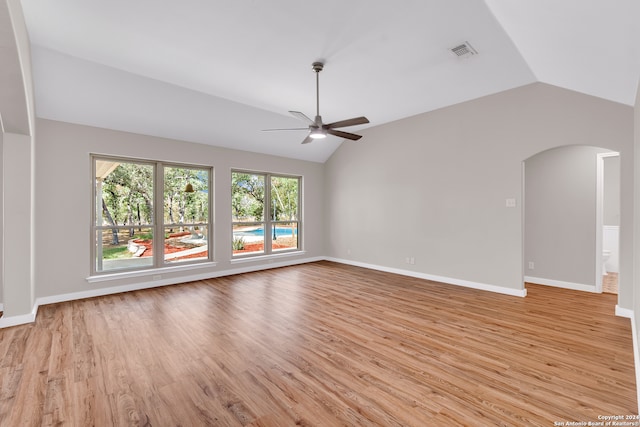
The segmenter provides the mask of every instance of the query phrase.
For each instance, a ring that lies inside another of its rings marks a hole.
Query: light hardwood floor
[[[138,426],[284,426],[385,425],[438,426],[457,425],[480,426],[553,426],[555,422],[598,422],[598,416],[637,413],[630,320],[614,316],[616,296],[529,285],[527,298],[512,297],[326,262],[297,266],[41,307],[34,324],[0,330],[0,425]]]
[[[607,275],[603,276],[603,280],[602,285],[603,292],[607,293],[618,294],[618,273],[608,273]]]

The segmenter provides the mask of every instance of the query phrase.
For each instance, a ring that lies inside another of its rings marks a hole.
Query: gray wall
[[[620,156],[604,157],[604,184],[603,207],[603,225],[620,226]]]
[[[0,309],[3,309],[4,303],[3,291],[4,289],[4,262],[1,261],[4,259],[3,251],[4,243],[4,238],[3,235],[0,239]],[[3,132],[0,132],[0,189],[4,190],[4,185],[3,181],[4,175],[4,169],[3,165],[4,153]],[[4,224],[4,204],[3,202],[4,198],[0,196],[0,224]],[[2,230],[4,233],[4,226],[2,226]]]
[[[36,297],[47,297],[143,281],[139,278],[109,283],[86,283],[89,272],[86,231],[89,227],[90,169],[89,152],[214,165],[216,173],[215,226],[219,241],[215,248],[218,265],[206,272],[214,275],[237,268],[230,261],[230,236],[228,204],[229,170],[234,167],[305,175],[305,252],[291,262],[325,255],[346,260],[521,290],[522,285],[523,226],[522,219],[522,162],[537,153],[558,146],[580,144],[604,147],[621,153],[621,244],[620,307],[632,308],[632,238],[630,233],[633,213],[633,108],[542,84],[534,84],[366,130],[364,139],[357,143],[345,142],[325,165],[256,154],[39,119],[37,128],[35,197],[36,203]],[[60,244],[59,224],[79,231],[66,234],[64,244]],[[516,198],[516,208],[505,208],[506,198]],[[70,206],[73,214],[58,208],[62,200]],[[256,261],[242,266],[268,266],[265,261]],[[415,265],[405,264],[405,257],[414,257]],[[51,246],[63,249],[52,255]]]
[[[0,61],[2,68],[0,75],[0,108],[2,139],[2,213],[1,217],[2,229],[1,237],[2,243],[2,292],[3,314],[0,324],[4,323],[7,318],[26,315],[31,317],[34,300],[35,286],[33,271],[35,262],[33,225],[34,217],[33,186],[35,170],[33,169],[35,116],[29,39],[23,16],[20,0],[8,0],[0,5],[0,47]]]
[[[554,147],[577,144],[597,146],[621,152],[622,227],[632,231],[633,205],[633,108],[543,84],[537,83],[366,130],[360,143],[343,143],[326,164],[326,218],[328,226],[327,252],[329,256],[355,263],[363,263],[516,289],[523,289],[522,162],[537,153]],[[621,248],[620,303],[630,308],[632,296],[632,238],[622,236]],[[507,198],[516,198],[517,208],[505,208]],[[405,257],[415,257],[415,265],[405,264]]]
[[[211,268],[162,274],[163,278],[179,280],[193,274],[215,276],[235,269],[274,265],[278,261],[295,262],[324,255],[323,211],[322,207],[324,188],[322,164],[220,148],[210,146],[41,119],[37,121],[36,178],[36,278],[38,298],[80,293],[104,287],[108,288],[150,281],[155,273],[151,272],[146,276],[95,283],[85,281],[90,272],[89,241],[87,232],[90,228],[91,186],[91,170],[90,153],[208,165],[214,166],[214,252],[217,265]],[[231,168],[283,173],[303,176],[303,225],[304,253],[273,260],[260,260],[231,263]]]
[[[525,275],[545,279],[542,283],[548,283],[548,279],[595,287],[596,269],[596,177],[597,154],[607,151],[596,147],[576,146],[568,146],[545,151],[525,160]],[[529,268],[529,262],[534,262],[534,269]]]

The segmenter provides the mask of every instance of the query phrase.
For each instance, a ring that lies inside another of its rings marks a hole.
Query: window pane
[[[265,234],[264,223],[258,224],[233,224],[233,238],[232,247],[234,255],[249,254],[264,253],[264,248]]]
[[[92,250],[92,273],[153,268],[171,263],[193,261],[209,261],[210,221],[210,185],[213,169],[199,166],[178,166],[143,160],[93,157],[94,181],[93,235],[95,239]],[[156,184],[156,179],[163,184],[161,189]]]
[[[299,178],[279,177],[275,176],[271,178],[271,209],[270,218],[274,221],[294,221],[298,220],[298,188]]]
[[[120,269],[126,269],[142,267],[148,267],[153,265],[153,233],[151,228],[141,228],[135,227],[127,228],[119,227],[117,228],[96,230],[96,272]]]
[[[209,170],[205,169],[196,169],[177,167],[164,167],[164,224],[207,224],[209,212]]]
[[[233,222],[262,222],[264,219],[265,187],[265,177],[262,175],[234,172],[232,175],[232,216]]]
[[[96,160],[96,225],[134,225],[139,226],[153,224],[153,165],[107,160]]]
[[[273,251],[292,249],[298,248],[298,223],[278,223],[272,225],[272,229],[270,232],[272,239],[272,247]]]
[[[208,259],[208,227],[201,225],[192,225],[179,228],[169,227],[165,227],[164,252],[164,260],[168,263]]]

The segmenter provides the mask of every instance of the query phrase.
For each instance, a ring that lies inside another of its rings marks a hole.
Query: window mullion
[[[264,233],[265,237],[264,246],[265,254],[272,254],[272,240],[271,231],[272,227],[271,214],[272,210],[271,203],[271,175],[266,173],[265,178],[265,184],[264,207],[263,211],[264,217]]]
[[[160,162],[154,163],[154,172],[153,183],[154,187],[153,214],[153,221],[154,219],[153,230],[154,266],[161,267],[164,265],[164,229],[163,225],[164,219],[164,164]]]
[[[302,249],[302,229],[301,225],[302,217],[302,205],[303,207],[302,198],[303,191],[301,186],[303,185],[301,176],[297,180],[297,203],[296,216],[297,242],[298,249]]]

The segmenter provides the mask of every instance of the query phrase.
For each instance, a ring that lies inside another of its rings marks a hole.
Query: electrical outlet
[[[534,262],[530,261],[528,263],[528,269],[533,270],[534,268]]]
[[[413,265],[415,264],[415,259],[416,258],[412,257],[410,259],[410,264]]]

